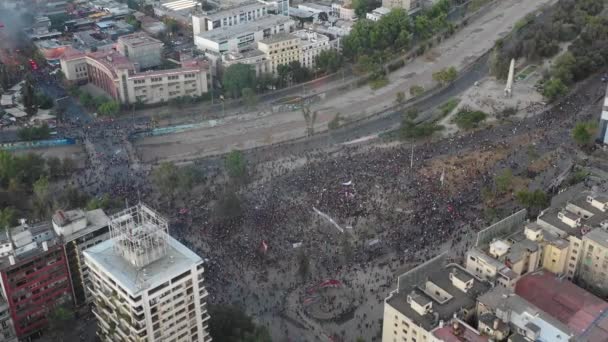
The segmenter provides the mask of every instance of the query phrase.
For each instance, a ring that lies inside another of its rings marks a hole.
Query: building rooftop
[[[516,284],[515,293],[536,306],[569,327],[574,334],[579,336],[585,333],[597,337],[602,337],[598,341],[608,341],[608,302],[607,302],[566,280],[558,277],[549,272],[543,271],[538,271],[522,277]]]
[[[564,237],[570,235],[581,238],[583,234],[583,230],[579,227],[572,227],[561,220],[558,216],[562,210],[558,208],[550,208],[543,210],[537,219],[537,222],[544,222],[552,227],[545,226],[545,229],[556,232],[560,237]],[[557,231],[553,230],[555,227]]]
[[[201,33],[197,36],[213,41],[220,42],[226,40],[237,38],[241,35],[249,34],[253,32],[261,31],[268,28],[292,21],[289,17],[277,15],[263,17],[257,20],[234,26],[222,27]]]
[[[110,239],[88,249],[84,252],[87,258],[91,260],[106,273],[111,274],[113,278],[118,284],[132,295],[135,295],[146,288],[153,288],[182,273],[189,269],[194,265],[202,261],[200,257],[172,237],[167,236],[168,249],[166,254],[161,258],[147,265],[143,268],[137,268],[125,259],[118,253],[114,247],[115,239]]]
[[[250,11],[264,8],[266,5],[262,3],[256,2],[251,3],[247,3],[232,7],[228,8],[212,13],[203,16],[212,21],[232,16],[238,16],[242,13],[246,13]]]
[[[477,296],[488,291],[491,286],[489,283],[474,277],[461,267],[454,264],[450,264],[443,267],[424,270],[425,274],[421,274],[422,277],[415,277],[411,280],[400,276],[399,289],[393,292],[389,298],[387,298],[386,303],[428,331],[433,329],[438,326],[440,320],[447,322],[452,319],[454,315],[464,308],[471,308],[475,306]],[[455,276],[459,279],[473,279],[472,287],[466,292],[455,286],[450,276]],[[408,300],[408,296],[423,306],[428,303],[432,303],[432,310],[423,315],[414,310]],[[442,295],[441,302],[433,296],[427,286],[434,287],[430,283],[446,292]],[[436,312],[438,318],[434,317]]]
[[[488,337],[480,335],[478,331],[463,322],[459,320],[456,320],[455,323],[449,324],[437,329],[432,332],[435,337],[439,340],[445,342],[487,342],[489,341]]]
[[[156,45],[162,47],[163,43],[159,40],[149,36],[142,32],[139,32],[131,34],[118,37],[118,42],[126,45],[133,48],[142,46],[151,45]]]
[[[293,34],[289,33],[280,33],[264,39],[260,41],[260,43],[267,44],[271,44],[283,41],[298,39],[298,37]]]
[[[109,218],[102,209],[97,209],[89,211],[85,211],[78,209],[77,210],[63,211],[57,211],[52,218],[53,223],[61,227],[64,227],[69,224],[80,220],[84,220],[83,225],[74,225],[74,228],[68,233],[62,234],[65,241],[70,241],[86,235],[99,229],[107,226],[109,222]]]
[[[603,247],[608,248],[608,232],[600,228],[597,228],[590,231],[590,232],[585,235],[585,239],[588,239],[603,246]]]
[[[547,328],[547,333],[553,333],[558,334],[562,337],[556,340],[569,341],[569,327],[525,299],[506,288],[497,286],[490,291],[478,297],[478,301],[484,307],[490,309],[495,312],[499,312],[505,317],[509,317],[509,321],[518,327],[522,328],[531,323],[535,325],[534,329],[539,326],[543,326]]]

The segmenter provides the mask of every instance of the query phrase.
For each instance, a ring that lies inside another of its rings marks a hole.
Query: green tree
[[[405,94],[401,91],[400,91],[396,93],[396,97],[395,102],[400,105],[405,101]]]
[[[41,109],[50,109],[52,108],[54,104],[53,99],[43,93],[39,92],[35,94],[35,97],[37,106]]]
[[[62,159],[62,174],[65,175],[69,175],[74,171],[75,171],[77,167],[76,163],[72,158],[66,157]]]
[[[370,0],[353,0],[351,5],[354,10],[357,17],[362,18],[362,19],[366,17],[366,14],[375,8],[378,7],[378,2]]]
[[[412,85],[409,90],[411,96],[418,96],[424,93],[425,90],[424,87],[417,85]]]
[[[231,342],[273,342],[269,333],[265,326],[257,326],[250,317],[237,307],[220,305],[209,305],[209,312],[210,316],[209,325],[209,332],[214,341]]]
[[[324,72],[328,73],[332,73],[337,71],[343,64],[343,57],[337,50],[333,49],[324,50],[319,53],[315,58],[315,64],[316,68]]]
[[[36,99],[33,81],[29,73],[25,78],[25,80],[21,89],[21,98],[23,106],[25,111],[28,115],[35,115],[38,109],[36,105]]]
[[[463,108],[455,115],[454,120],[458,127],[462,129],[471,129],[479,127],[479,124],[487,118],[487,114],[481,111],[475,111],[468,108]]]
[[[505,169],[499,174],[495,176],[494,180],[496,187],[497,192],[500,193],[505,193],[511,188],[513,179],[513,175],[511,169],[507,168],[508,169]]]
[[[225,161],[225,167],[227,172],[231,179],[236,181],[241,182],[245,180],[247,176],[247,168],[246,161],[242,152],[237,150],[233,150],[226,156]]]
[[[254,90],[250,88],[246,88],[242,89],[242,95],[245,101],[246,105],[250,108],[252,108],[256,106],[258,102],[258,98]]]
[[[241,96],[243,89],[247,88],[252,89],[256,89],[256,77],[255,70],[249,65],[238,63],[230,66],[224,71],[223,78],[223,86],[226,91],[226,94],[233,98],[237,98]]]
[[[176,188],[178,185],[178,170],[176,166],[171,162],[163,162],[157,168],[153,170],[152,174],[152,178],[154,183],[163,195],[167,196],[172,197]]]
[[[57,177],[63,173],[61,160],[57,157],[49,157],[46,161],[47,168],[48,170],[48,174],[52,177]]]
[[[434,80],[438,82],[442,85],[448,84],[452,82],[457,78],[458,74],[457,70],[453,67],[448,67],[450,68],[444,68],[439,71],[435,72],[432,76]]]
[[[83,92],[79,94],[79,100],[81,104],[85,107],[89,108],[93,106],[94,106],[94,100],[91,94],[90,94],[86,92]]]
[[[174,18],[165,17],[163,20],[164,23],[168,32],[171,34],[173,34],[179,31],[179,25],[177,21],[178,20],[172,19]]]
[[[131,15],[130,15],[126,17],[125,20],[128,24],[133,26],[136,29],[140,29],[141,27],[141,22],[136,19],[135,16]]]
[[[42,218],[46,217],[50,213],[51,205],[49,196],[50,192],[49,187],[49,181],[47,176],[41,177],[33,183],[33,191],[35,196],[33,204],[34,204],[34,210],[37,217]]]
[[[75,317],[73,309],[69,307],[65,306],[57,306],[50,311],[47,315],[48,324],[48,328],[51,334],[54,341],[64,341],[64,336],[67,331],[71,330]]]
[[[116,116],[120,110],[120,106],[118,102],[116,101],[109,101],[100,105],[97,110],[100,115],[105,116]]]
[[[587,147],[592,145],[597,135],[597,131],[598,127],[595,122],[578,122],[572,130],[572,136],[575,141],[578,145]]]
[[[310,262],[309,258],[302,249],[300,251],[297,258],[298,260],[298,273],[303,280],[304,280],[309,277],[310,270]]]
[[[0,186],[6,187],[10,180],[16,177],[18,171],[18,167],[17,162],[13,155],[9,152],[5,150],[0,149]]]
[[[0,89],[6,92],[10,89],[11,80],[11,76],[9,72],[9,70],[6,65],[0,62]]]
[[[240,198],[234,190],[235,189],[227,189],[222,196],[218,201],[215,207],[215,216],[219,219],[228,220],[232,220],[239,221],[243,214],[243,211]]]
[[[523,190],[516,192],[516,199],[518,203],[528,208],[532,212],[534,213],[547,206],[549,202],[549,198],[546,193],[539,189],[533,191]]]
[[[566,94],[568,90],[567,86],[559,79],[555,78],[551,78],[550,80],[545,83],[543,89],[542,93],[548,100],[553,101],[562,96]]]
[[[14,209],[10,207],[6,207],[4,208],[0,208],[0,231],[3,231],[11,227],[15,224],[16,217],[15,214],[16,214]]]

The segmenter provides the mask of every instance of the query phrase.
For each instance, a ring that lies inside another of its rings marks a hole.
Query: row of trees
[[[344,54],[347,59],[354,61],[364,55],[370,56],[377,52],[387,52],[392,53],[408,49],[414,40],[419,41],[423,41],[429,38],[436,33],[449,28],[450,24],[447,20],[447,14],[450,8],[450,4],[449,0],[441,0],[423,13],[417,16],[412,21],[406,11],[402,9],[395,9],[375,23],[369,20],[360,20],[354,25],[350,34],[344,38],[343,45]]]
[[[92,96],[90,93],[82,91],[74,87],[71,92],[74,96],[78,96],[80,103],[85,107],[90,110],[96,110],[97,113],[102,116],[116,116],[120,111],[120,104],[116,101],[110,99],[104,96]]]
[[[18,137],[22,140],[30,141],[33,140],[37,140],[48,139],[50,136],[51,130],[45,122],[43,125],[36,127],[37,126],[19,128],[18,132]]]
[[[222,80],[224,89],[226,95],[232,98],[239,98],[249,91],[249,94],[261,93],[270,89],[281,88],[295,83],[299,83],[307,81],[311,79],[313,74],[310,70],[302,66],[299,61],[293,61],[287,64],[277,66],[277,76],[275,77],[270,74],[262,74],[258,76],[252,66],[239,63],[231,65],[224,71]],[[324,55],[324,66],[329,69],[336,68],[336,59],[329,55]]]

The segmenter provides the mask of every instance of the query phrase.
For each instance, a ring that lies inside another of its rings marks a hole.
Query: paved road
[[[387,86],[374,90],[364,86],[338,94],[331,93],[310,107],[318,113],[314,127],[318,131],[326,129],[328,124],[339,113],[344,122],[352,122],[385,110],[395,104],[396,92],[404,92],[408,98],[411,85],[420,85],[430,90],[436,83],[432,77],[433,73],[443,68],[453,66],[460,70],[466,67],[493,47],[495,40],[508,34],[518,20],[528,14],[556,1],[554,0],[506,0],[500,2],[493,8],[459,31],[453,36],[430,49],[426,54],[411,61],[402,68],[388,75],[390,82]],[[162,160],[185,161],[228,152],[234,149],[244,150],[303,137],[306,133],[306,125],[301,112],[296,110],[283,112],[245,113],[240,115],[211,122],[207,127],[180,133],[163,136],[147,137],[136,142],[143,161],[152,162]],[[458,85],[454,85],[456,93],[463,90]]]

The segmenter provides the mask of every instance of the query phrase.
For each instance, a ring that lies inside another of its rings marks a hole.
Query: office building
[[[288,17],[274,15],[261,18],[257,20],[234,26],[221,27],[194,35],[194,42],[198,49],[215,53],[236,52],[241,52],[253,48],[257,42],[281,33],[288,33],[293,31],[296,23]]]
[[[289,64],[293,61],[300,61],[300,38],[292,34],[284,33],[286,34],[279,34],[263,40],[258,43],[258,49],[266,55],[268,66],[269,73],[276,73],[279,65]]]
[[[239,6],[218,11],[214,13],[204,14],[192,15],[192,20],[193,32],[195,36],[201,33],[224,27],[238,26],[250,22],[255,21],[268,16],[268,7],[265,3],[255,2],[254,3],[244,4]]]
[[[95,304],[94,314],[98,321],[98,335],[102,341],[117,341],[121,340],[136,341],[197,341],[206,342],[211,340],[208,331],[208,316],[205,299],[207,293],[203,283],[204,264],[202,258],[168,235],[168,222],[156,212],[142,204],[138,205],[111,216],[110,221],[110,239],[90,248],[84,252],[86,263],[90,270],[92,279],[91,291]]]
[[[61,238],[65,251],[75,304],[80,305],[91,302],[92,298],[88,290],[90,286],[90,276],[89,271],[84,261],[83,251],[108,239],[109,237],[109,229],[108,225],[109,219],[102,209],[97,209],[90,211],[79,210],[62,211],[58,211],[53,215],[52,220],[53,229],[57,235]]]
[[[68,82],[83,83],[89,82],[102,89],[113,99],[122,104],[131,104],[139,102],[146,104],[160,103],[184,96],[200,96],[208,92],[211,82],[208,63],[204,60],[198,59],[183,61],[181,68],[155,71],[138,72],[136,65],[126,57],[114,50],[85,53],[72,50],[65,52],[60,60],[61,68]]]
[[[457,264],[446,264],[445,253],[427,262],[398,277],[398,288],[390,293],[385,300],[382,338],[382,342],[403,341],[437,341],[435,333],[442,337],[449,332],[443,330],[446,324],[454,320],[458,323],[472,320],[476,313],[476,300],[478,296],[490,290],[492,284],[475,276]]]
[[[67,264],[62,244],[55,235],[50,224],[44,223],[30,226],[23,221],[20,225],[9,230],[9,238],[2,242],[2,252],[3,256],[0,260],[0,278],[2,290],[2,296],[6,299],[17,338],[23,340],[38,336],[43,329],[48,326],[47,315],[57,306],[66,304],[71,305],[73,300]]]
[[[119,37],[117,43],[117,51],[134,63],[138,69],[145,69],[161,65],[162,53],[164,44],[159,40],[151,37],[142,32],[132,34]]]

